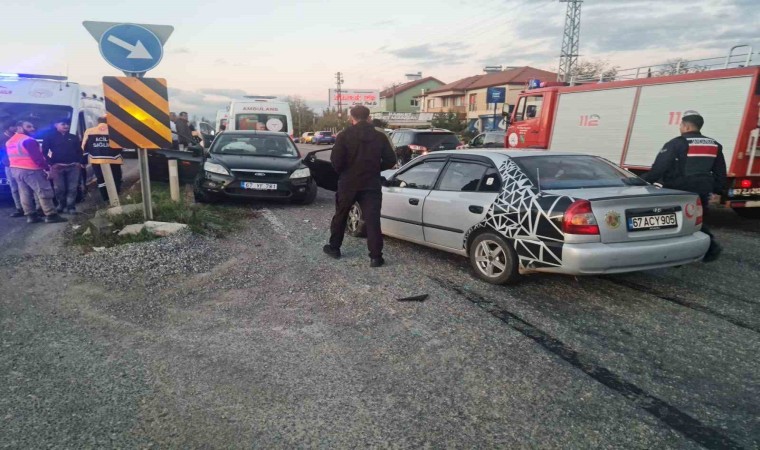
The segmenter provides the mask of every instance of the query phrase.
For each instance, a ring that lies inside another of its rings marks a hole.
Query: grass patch
[[[174,222],[186,224],[193,233],[216,237],[223,237],[232,232],[241,228],[244,220],[253,216],[253,211],[239,206],[222,204],[216,205],[195,203],[190,189],[183,191],[179,202],[172,202],[168,183],[151,182],[154,222]],[[111,233],[99,233],[88,222],[82,223],[80,228],[73,232],[70,240],[72,244],[94,247],[109,247],[129,243],[150,241],[159,238],[144,230],[138,234],[118,237],[118,231],[131,224],[144,223],[143,212],[139,210],[132,213],[107,218],[113,225]],[[142,195],[138,184],[121,194],[121,206],[142,203]]]

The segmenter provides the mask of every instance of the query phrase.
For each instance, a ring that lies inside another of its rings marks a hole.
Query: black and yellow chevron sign
[[[153,149],[170,148],[172,143],[170,126],[167,83],[165,79],[157,78],[111,77],[103,77],[103,84],[109,134],[110,147],[116,149]]]

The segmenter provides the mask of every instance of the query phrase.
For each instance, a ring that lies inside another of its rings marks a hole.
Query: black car
[[[308,168],[302,163],[301,156],[296,146],[287,134],[278,132],[254,131],[228,131],[220,134],[216,137],[208,153],[203,157],[201,169],[196,177],[194,189],[196,201],[208,202],[224,198],[258,198],[289,199],[295,203],[308,204],[314,202],[317,192],[317,186]]]
[[[401,165],[405,164],[412,159],[435,151],[456,149],[461,144],[455,133],[447,130],[435,129],[400,129],[393,132],[391,138],[396,151],[397,157]]]

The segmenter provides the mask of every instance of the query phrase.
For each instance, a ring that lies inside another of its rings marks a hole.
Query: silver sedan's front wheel
[[[502,284],[513,283],[519,279],[518,262],[515,251],[504,238],[494,232],[488,231],[479,235],[471,242],[469,250],[469,255],[471,263],[478,277],[490,283],[497,284]]]

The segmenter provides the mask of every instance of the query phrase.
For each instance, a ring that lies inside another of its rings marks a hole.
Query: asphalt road
[[[81,256],[65,254],[33,256],[0,250],[0,278],[3,282],[0,317],[0,447],[149,447],[275,448],[322,447],[759,448],[760,440],[760,308],[756,291],[760,253],[760,223],[737,218],[731,211],[717,211],[708,222],[726,248],[719,262],[617,276],[578,278],[534,274],[515,287],[492,286],[474,279],[466,259],[387,238],[385,268],[370,269],[364,240],[347,237],[341,261],[322,255],[333,204],[331,193],[320,191],[316,203],[305,207],[265,202],[231,206],[251,209],[255,215],[247,228],[222,241],[183,236]],[[399,302],[397,298],[427,294],[425,302]]]

